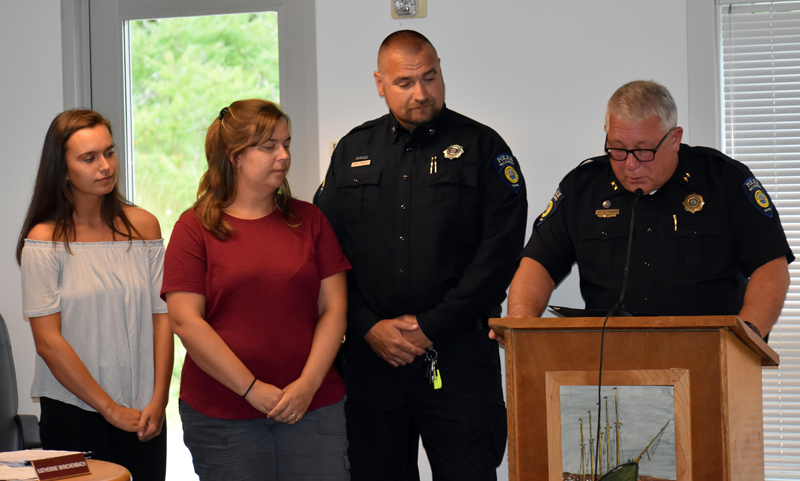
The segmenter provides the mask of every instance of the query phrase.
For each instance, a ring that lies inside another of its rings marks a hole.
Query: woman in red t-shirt
[[[253,99],[238,101],[223,109],[208,129],[205,148],[209,167],[201,180],[195,205],[181,216],[174,229],[167,249],[162,294],[167,301],[171,326],[188,350],[181,379],[180,409],[186,443],[192,453],[194,466],[201,480],[236,479],[349,479],[346,455],[347,443],[343,408],[344,386],[332,364],[346,328],[346,272],[350,267],[327,220],[315,206],[292,198],[286,176],[291,163],[289,119],[274,103]]]

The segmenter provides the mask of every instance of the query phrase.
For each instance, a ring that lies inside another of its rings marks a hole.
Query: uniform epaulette
[[[348,136],[356,132],[370,128],[371,128],[379,124],[383,117],[379,117],[379,118],[367,121],[360,125],[350,130],[343,138]]]
[[[604,156],[595,157],[586,159],[581,162],[566,175],[582,175],[581,170],[591,167],[597,167],[601,164],[598,163],[603,160],[606,157]]]
[[[494,129],[482,123],[464,115],[454,111],[448,110],[455,124],[463,126],[470,126],[475,127],[481,129],[485,129],[496,133]]]
[[[744,164],[715,149],[701,146],[686,146],[696,152],[699,152],[706,155],[710,158],[716,158],[734,167],[742,173],[750,175],[750,169]]]
[[[474,124],[484,125],[479,122],[471,118],[457,112],[451,111],[453,122],[459,125],[476,125]]]
[[[589,158],[581,162],[576,168],[578,168],[589,165],[597,161],[603,160],[605,156],[601,156],[597,157]]]

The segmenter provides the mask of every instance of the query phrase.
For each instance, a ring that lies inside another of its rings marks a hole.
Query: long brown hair
[[[74,109],[61,112],[51,123],[45,137],[33,194],[18,241],[16,252],[16,261],[20,264],[25,239],[33,228],[38,224],[45,221],[54,221],[53,242],[63,241],[68,252],[72,253],[69,245],[76,237],[73,215],[74,209],[71,187],[67,182],[66,150],[68,141],[75,132],[82,129],[103,125],[112,133],[110,122],[100,114],[91,110]],[[121,195],[116,182],[112,190],[104,196],[101,206],[101,216],[104,224],[114,232],[132,241],[132,231],[136,231],[124,213],[122,205],[130,205]],[[121,232],[114,221],[119,218],[127,232]]]
[[[225,239],[233,232],[233,228],[222,219],[222,209],[231,205],[235,198],[237,182],[235,167],[231,159],[235,159],[244,149],[265,143],[271,138],[276,124],[282,118],[291,129],[289,117],[274,103],[259,99],[248,99],[233,102],[229,107],[224,108],[208,128],[205,145],[208,169],[201,179],[198,190],[198,197],[193,208],[205,228],[219,239]],[[291,211],[292,198],[288,180],[284,179],[282,186],[276,191],[274,200],[277,208],[281,210],[285,223],[291,227],[298,227],[300,218]]]

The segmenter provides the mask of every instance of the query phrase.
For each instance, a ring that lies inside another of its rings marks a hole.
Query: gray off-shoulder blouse
[[[64,244],[26,239],[22,254],[22,277],[23,313],[27,319],[61,312],[61,333],[78,355],[94,378],[116,403],[128,407],[142,409],[152,400],[154,384],[153,314],[168,312],[166,304],[159,296],[162,282],[164,251],[163,241],[70,242],[71,255]],[[89,411],[95,411],[58,382],[42,358],[37,355],[31,394],[33,398],[46,397],[67,403]]]

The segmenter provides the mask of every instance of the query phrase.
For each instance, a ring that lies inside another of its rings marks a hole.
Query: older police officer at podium
[[[632,211],[635,215],[624,308],[635,315],[737,315],[765,337],[779,316],[789,285],[788,263],[794,260],[772,200],[748,167],[713,149],[681,144],[683,129],[677,125],[677,109],[670,92],[662,85],[649,81],[633,81],[619,88],[607,103],[605,155],[584,161],[564,178],[546,208],[534,221],[533,231],[509,290],[509,317],[537,317],[543,313],[554,287],[570,272],[573,262],[578,264],[581,293],[588,309],[608,310],[617,304],[622,290]]]

